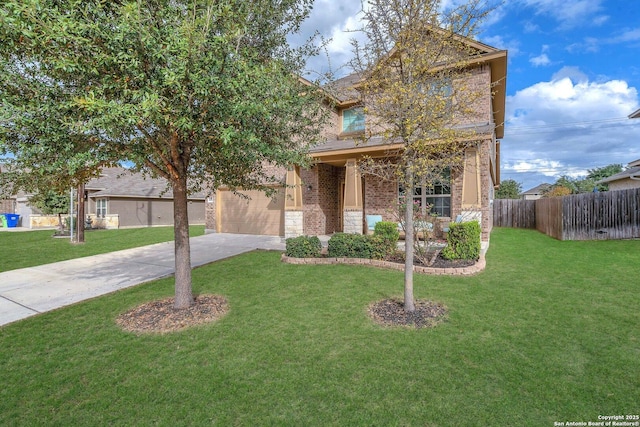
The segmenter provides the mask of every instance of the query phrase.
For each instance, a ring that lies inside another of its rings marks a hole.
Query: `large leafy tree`
[[[607,191],[609,187],[608,184],[595,184],[599,181],[621,172],[624,170],[622,164],[609,164],[609,165],[602,167],[591,169],[589,169],[586,178],[587,180],[591,180],[594,185],[594,187],[598,189],[598,191]]]
[[[519,199],[522,188],[521,184],[516,181],[512,179],[509,179],[501,181],[499,189],[496,191],[495,198],[498,199]]]
[[[365,42],[354,42],[355,53],[353,68],[363,76],[359,88],[367,120],[364,138],[367,142],[380,137],[389,144],[400,144],[402,148],[390,153],[391,161],[371,160],[363,164],[362,171],[396,180],[404,189],[412,189],[417,182],[432,187],[449,173],[454,177],[462,167],[466,148],[474,143],[474,129],[465,126],[475,114],[478,99],[489,92],[489,87],[470,87],[464,75],[478,53],[466,41],[476,33],[477,26],[490,10],[483,7],[482,2],[473,0],[465,4],[447,8],[440,0],[371,0],[363,2]],[[404,286],[404,309],[408,312],[415,311],[413,292],[414,222],[414,209],[404,209],[405,243],[406,260]],[[409,191],[406,202],[411,203]]]
[[[69,212],[70,204],[70,200],[69,195],[58,193],[52,190],[38,192],[30,197],[30,203],[40,210],[42,213],[47,215],[52,214],[58,215],[58,222],[59,232],[63,232],[63,224],[61,215]]]
[[[307,146],[316,142],[323,115],[318,91],[300,78],[307,56],[316,52],[310,42],[294,49],[287,42],[287,36],[298,31],[311,6],[312,0],[118,0],[15,0],[2,2],[0,14],[0,153],[10,153],[26,180],[74,185],[97,173],[103,165],[128,160],[138,171],[167,179],[173,193],[176,267],[175,284],[175,306],[183,309],[193,304],[188,230],[187,197],[190,191],[215,189],[219,187],[268,189],[275,180],[268,165],[304,164]]]
[[[603,179],[623,171],[622,164],[610,164],[606,166],[590,169],[585,177],[581,178],[575,178],[565,175],[560,176],[553,185],[552,187],[545,195],[549,197],[553,196],[557,196],[586,193],[594,191],[608,191],[608,184],[598,184],[597,182]]]

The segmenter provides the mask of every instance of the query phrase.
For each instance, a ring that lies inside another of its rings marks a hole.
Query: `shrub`
[[[399,234],[398,227],[397,223],[388,221],[381,221],[375,224],[374,234],[382,237],[390,241],[397,242],[399,238]]]
[[[391,243],[386,237],[379,235],[371,235],[366,237],[370,246],[370,259],[376,259],[381,260],[385,258],[396,250],[397,246],[395,243]]]
[[[378,235],[365,235],[341,233],[335,233],[328,242],[328,257],[335,257],[361,258],[368,259],[384,259],[389,253],[389,240],[385,237]]]
[[[371,258],[371,246],[369,237],[364,235],[341,233],[335,233],[330,239],[328,243],[328,256],[333,257]]]
[[[322,247],[320,240],[317,236],[298,236],[298,237],[286,239],[286,249],[285,253],[287,257],[304,258],[314,258],[320,256]]]
[[[375,248],[375,252],[373,258],[377,259],[381,259],[396,251],[399,238],[398,223],[383,221],[377,223],[375,227],[374,235],[372,238],[372,242]]]
[[[454,223],[450,224],[449,231],[447,237],[447,245],[441,252],[442,256],[447,259],[454,259],[477,260],[480,255],[480,236],[481,232],[479,223],[476,221],[468,221],[470,222]]]

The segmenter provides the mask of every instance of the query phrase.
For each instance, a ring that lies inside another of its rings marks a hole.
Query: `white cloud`
[[[563,79],[568,78],[574,82],[588,82],[589,79],[587,75],[581,71],[579,67],[571,66],[565,66],[552,75],[552,81],[558,81]]]
[[[530,58],[529,62],[536,67],[541,66],[547,66],[551,64],[551,62],[547,54],[544,53],[540,55],[532,58]]]
[[[625,164],[640,157],[640,119],[636,122],[626,118],[639,104],[638,91],[621,80],[611,80],[600,82],[589,81],[585,74],[575,67],[565,67],[556,73],[551,80],[538,83],[519,91],[515,95],[507,97],[507,124],[501,152],[503,179],[514,179],[527,188],[533,187],[543,182],[552,182],[561,175],[576,177],[587,174],[587,170],[613,163]]]
[[[601,0],[520,0],[527,6],[534,8],[537,14],[541,14],[550,16],[560,23],[562,29],[566,29],[582,25],[588,23],[601,22],[605,17],[596,14],[602,9],[601,5]]]
[[[609,37],[599,39],[592,37],[585,37],[581,43],[574,43],[566,47],[569,52],[598,52],[603,46],[639,42],[640,40],[640,28],[635,28],[633,29],[625,29],[624,31],[614,34]]]
[[[611,38],[606,41],[610,43],[627,42],[634,42],[640,40],[640,28],[636,28],[634,29],[627,29],[621,34]]]

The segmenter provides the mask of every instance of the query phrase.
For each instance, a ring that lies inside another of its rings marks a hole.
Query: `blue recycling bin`
[[[18,223],[20,215],[16,214],[12,214],[6,213],[4,215],[6,219],[7,227],[10,228],[14,228],[18,226]]]

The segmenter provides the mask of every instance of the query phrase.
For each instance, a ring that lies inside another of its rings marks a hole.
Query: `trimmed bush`
[[[372,254],[374,259],[382,259],[388,255],[396,251],[400,233],[399,232],[397,223],[393,222],[384,221],[376,223],[374,231],[373,242],[376,254]]]
[[[390,241],[398,242],[399,237],[398,224],[394,222],[386,221],[381,221],[375,224],[374,234],[382,237]]]
[[[328,243],[328,257],[371,258],[371,244],[368,236],[356,234],[339,233],[335,233],[330,239]]]
[[[361,258],[368,259],[384,259],[389,252],[389,240],[385,237],[378,235],[365,235],[341,233],[336,233],[330,239],[328,243],[328,257],[335,257]]]
[[[396,244],[389,241],[386,237],[378,235],[369,235],[371,236],[366,236],[370,246],[370,258],[373,259],[381,260],[385,258],[396,250]]]
[[[286,249],[285,253],[287,257],[304,258],[315,258],[320,256],[322,247],[320,240],[317,236],[298,236],[298,237],[286,239]]]
[[[481,231],[478,221],[468,221],[470,222],[454,223],[450,224],[449,231],[447,237],[447,246],[442,250],[441,255],[447,259],[453,259],[476,260],[479,258],[481,249],[480,240]]]

